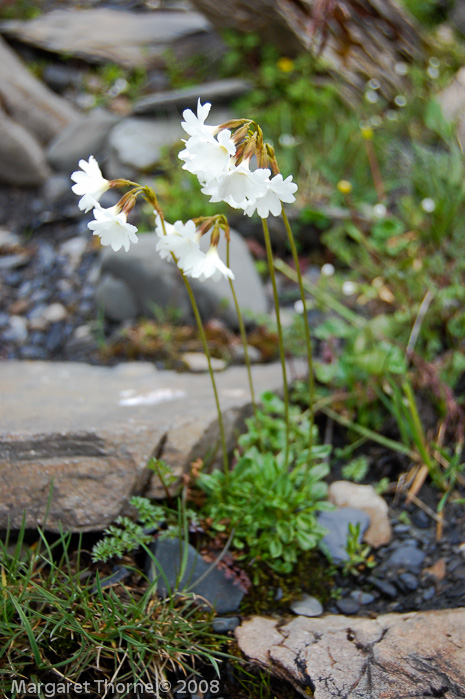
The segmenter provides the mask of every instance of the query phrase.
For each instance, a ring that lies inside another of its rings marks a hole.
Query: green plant
[[[369,468],[369,460],[366,455],[361,455],[351,460],[349,463],[348,463],[342,467],[342,474],[344,478],[358,482],[362,481],[366,476],[368,472]]]
[[[239,558],[255,564],[264,563],[274,570],[284,573],[291,571],[297,560],[299,553],[315,547],[325,531],[316,522],[316,511],[329,507],[325,501],[327,486],[323,479],[329,471],[327,460],[331,447],[315,444],[317,432],[314,428],[314,443],[309,451],[308,444],[309,416],[294,405],[289,411],[290,445],[287,461],[286,456],[287,428],[283,401],[276,395],[268,392],[262,396],[263,407],[257,410],[255,416],[247,420],[247,432],[240,437],[236,463],[230,474],[227,489],[223,472],[217,470],[210,474],[200,473],[197,484],[207,495],[202,511],[214,531],[233,531],[232,545]]]
[[[371,550],[369,545],[364,545],[360,540],[360,523],[355,524],[349,523],[349,530],[347,538],[346,551],[349,557],[343,563],[342,568],[342,572],[345,576],[349,575],[358,576],[366,568],[371,569],[377,564],[371,554]]]

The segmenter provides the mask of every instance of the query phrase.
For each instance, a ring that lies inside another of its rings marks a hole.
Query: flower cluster
[[[292,182],[292,175],[284,179],[278,171],[271,147],[263,143],[261,131],[253,122],[246,120],[234,120],[222,126],[211,126],[204,123],[212,106],[208,103],[202,105],[199,99],[196,116],[190,109],[183,112],[184,121],[182,125],[189,137],[185,143],[185,148],[179,154],[180,159],[184,161],[183,169],[195,174],[202,186],[202,192],[210,197],[210,202],[224,201],[234,208],[241,209],[250,217],[256,212],[262,218],[266,218],[271,214],[276,217],[281,214],[283,204],[295,201],[296,184]],[[269,167],[249,168],[254,155],[258,163],[270,165],[273,170],[274,177]]]
[[[137,243],[137,227],[127,222],[127,216],[135,203],[137,194],[143,192],[148,200],[155,204],[156,198],[152,190],[138,186],[123,196],[118,204],[109,208],[102,207],[98,200],[110,187],[135,184],[124,180],[109,181],[105,179],[95,158],[91,155],[88,161],[83,160],[79,162],[80,170],[73,173],[71,178],[75,183],[71,190],[80,197],[79,208],[86,212],[93,209],[94,219],[87,224],[93,234],[99,236],[102,246],[111,246],[115,252],[123,248],[128,251],[131,243]],[[223,276],[234,280],[234,274],[221,260],[217,251],[220,224],[215,219],[209,220],[198,230],[194,221],[190,220],[185,223],[178,221],[173,225],[163,221],[157,208],[154,212],[156,219],[156,232],[158,236],[156,249],[163,259],[174,259],[178,267],[184,274],[203,281],[209,278],[217,282]],[[207,252],[202,251],[199,244],[201,236],[213,227],[211,244]]]
[[[106,209],[101,206],[99,201],[103,193],[107,191],[113,183],[105,179],[94,156],[90,156],[88,162],[84,160],[79,161],[80,171],[76,171],[70,176],[73,182],[72,191],[81,197],[78,205],[80,209],[86,212],[93,209],[94,220],[88,224],[89,229],[96,235],[100,236],[102,245],[111,247],[116,252],[123,247],[128,252],[131,243],[139,242],[136,235],[137,227],[127,222],[127,211],[123,206],[117,205]]]

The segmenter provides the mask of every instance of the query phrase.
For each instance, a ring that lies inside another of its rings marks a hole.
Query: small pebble
[[[398,596],[398,592],[395,586],[388,581],[382,580],[373,576],[370,576],[367,581],[371,584],[384,595],[391,598],[395,598]]]
[[[352,590],[349,595],[354,599],[361,605],[366,605],[370,604],[375,601],[376,598],[374,594],[358,590]]]
[[[390,568],[404,568],[407,570],[414,572],[420,568],[425,558],[425,553],[418,548],[415,544],[408,542],[402,542],[402,545],[397,548],[390,556],[386,562],[386,566]]]
[[[360,610],[360,605],[358,601],[352,597],[347,597],[336,601],[336,605],[338,609],[342,614],[349,615],[355,614]]]
[[[291,602],[290,607],[295,614],[310,617],[315,617],[320,616],[323,612],[323,608],[321,604],[318,599],[312,596],[308,595],[303,595],[301,599]]]
[[[418,527],[424,529],[431,527],[432,522],[431,518],[421,509],[417,508],[413,513],[411,518],[413,523]]]
[[[398,580],[401,586],[401,589],[408,591],[415,591],[418,587],[418,580],[416,576],[410,573],[403,573],[399,575]]]
[[[239,617],[218,617],[213,620],[212,624],[212,628],[214,632],[220,634],[224,634],[234,630],[238,626],[240,625],[240,621]]]
[[[428,601],[429,600],[435,595],[436,591],[436,589],[434,585],[425,589],[422,596],[424,601]]]

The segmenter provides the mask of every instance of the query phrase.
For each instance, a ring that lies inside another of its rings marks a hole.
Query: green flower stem
[[[189,281],[185,275],[180,270],[185,286],[189,296],[201,339],[207,362],[215,400],[218,417],[218,422],[223,455],[223,466],[225,477],[225,489],[229,484],[229,461],[223,420],[220,405],[218,392],[207,341],[199,310]]]
[[[251,365],[248,350],[247,337],[242,315],[235,291],[233,281],[229,278],[229,283],[234,303],[239,325],[240,333],[244,350],[244,356],[247,372],[250,391],[254,415],[256,412],[256,405],[254,389],[251,370]],[[226,262],[228,269],[230,266],[230,241],[227,239],[227,258]]]
[[[315,389],[315,384],[313,363],[312,344],[306,306],[305,293],[295,241],[288,218],[283,207],[282,210],[282,216],[287,233],[298,281],[300,296],[303,306],[302,312],[304,324],[304,330],[306,343],[308,367],[309,412],[309,421],[310,425],[309,434],[309,450],[311,451],[313,444],[314,411]]]
[[[286,432],[286,442],[285,461],[288,462],[290,442],[289,400],[289,396],[284,348],[283,336],[280,315],[280,311],[273,257],[267,219],[261,219],[263,229],[269,272],[272,286],[278,335],[278,339],[280,358],[282,368],[283,380],[283,386],[285,410]]]

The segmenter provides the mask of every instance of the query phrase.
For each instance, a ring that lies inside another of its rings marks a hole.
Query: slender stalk
[[[384,200],[386,196],[382,177],[377,157],[376,156],[372,139],[364,139],[364,143],[366,150],[374,184],[377,196],[380,202]]]
[[[204,352],[207,359],[208,367],[214,395],[218,417],[218,422],[223,455],[223,466],[225,477],[225,488],[229,483],[229,464],[224,425],[220,405],[218,392],[207,341],[199,310],[190,283],[185,275],[180,271],[189,296],[192,307],[199,332]]]
[[[289,396],[284,348],[283,336],[280,315],[280,311],[279,300],[277,291],[276,278],[274,267],[274,263],[268,226],[266,219],[261,219],[263,229],[268,265],[272,286],[277,325],[279,349],[283,378],[283,386],[285,409],[286,433],[286,442],[285,461],[288,462],[290,442],[289,402]]]
[[[240,333],[244,350],[244,356],[248,378],[249,385],[254,415],[256,412],[256,405],[254,389],[251,371],[251,365],[248,350],[247,336],[246,333],[242,315],[235,291],[233,281],[229,279],[230,288],[232,294],[239,325]],[[230,267],[230,241],[227,239],[227,259],[226,263],[228,268]]]
[[[283,207],[282,212],[282,216],[287,233],[298,281],[300,296],[303,306],[302,312],[304,323],[304,328],[307,352],[308,370],[309,409],[309,420],[310,424],[309,435],[309,450],[311,450],[313,443],[314,410],[315,386],[312,348],[312,344],[306,306],[305,293],[295,241],[288,218]]]

